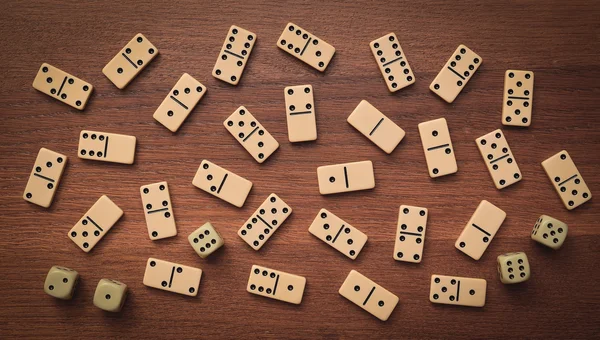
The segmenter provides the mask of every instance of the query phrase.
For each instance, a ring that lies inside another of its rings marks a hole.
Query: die
[[[122,309],[128,293],[128,288],[126,284],[115,280],[107,279],[101,279],[98,284],[95,291],[93,303],[96,307],[109,312],[118,312]]]
[[[211,254],[225,244],[221,236],[215,229],[209,221],[203,225],[191,233],[188,237],[188,241],[192,247],[201,258],[206,258]]]
[[[568,226],[563,222],[546,215],[541,215],[538,219],[531,233],[531,238],[536,241],[555,250],[559,249],[566,239],[568,231]]]
[[[53,266],[49,271],[44,284],[44,291],[49,295],[59,299],[67,300],[71,299],[78,283],[79,279],[79,275],[77,271],[61,266]]]
[[[524,252],[513,252],[504,254],[498,256],[497,260],[498,264],[498,274],[499,272],[501,283],[508,284],[520,283],[528,280],[530,276],[530,267],[527,256]]]

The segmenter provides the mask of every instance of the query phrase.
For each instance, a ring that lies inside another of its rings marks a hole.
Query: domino
[[[149,287],[189,296],[196,296],[198,293],[198,289],[203,271],[200,269],[179,264],[154,258],[149,258],[147,264],[143,280],[143,284]]]
[[[240,106],[237,110],[224,121],[224,125],[227,130],[246,150],[258,163],[262,163],[273,153],[278,149],[279,144],[272,136],[254,117],[244,106]]]
[[[69,238],[86,253],[92,250],[95,246],[106,234],[123,215],[123,210],[110,200],[107,196],[103,195],[84,215],[79,221],[68,233]]]
[[[563,150],[541,163],[546,173],[566,208],[570,210],[574,209],[591,199],[592,195],[589,189],[573,161],[567,151]]]
[[[160,182],[147,185],[141,186],[140,191],[149,236],[151,240],[156,240],[176,236],[177,234],[176,224],[167,182]]]
[[[447,123],[445,117],[421,123],[418,126],[430,177],[434,178],[456,173],[458,169]]]
[[[213,69],[212,76],[232,85],[237,85],[241,77],[256,41],[256,34],[237,26],[232,25],[224,42],[218,58]]]
[[[523,178],[515,158],[502,131],[498,129],[476,139],[476,143],[485,163],[497,189],[501,189],[520,181]]]
[[[392,152],[405,136],[405,131],[384,115],[366,100],[362,100],[347,119],[348,123],[370,140],[385,152],[389,154]]]
[[[503,104],[502,117],[502,124],[510,126],[521,126],[526,127],[531,125],[533,93],[534,81],[534,73],[530,71],[511,70],[507,70],[505,75]]]
[[[256,265],[253,265],[250,274],[247,286],[247,291],[253,294],[294,304],[300,304],[302,300],[307,278],[300,276]]]
[[[62,174],[67,162],[67,156],[50,150],[45,148],[41,148],[38,153],[23,195],[23,199],[31,203],[47,208],[51,205],[56,191],[60,182]]]
[[[321,72],[325,71],[335,53],[335,48],[331,45],[295,24],[291,23],[287,24],[278,40],[278,47]]]
[[[239,208],[243,206],[248,195],[253,185],[250,181],[227,170],[207,160],[203,160],[200,165],[192,182],[193,185],[202,190],[231,204]]]
[[[126,164],[133,164],[135,156],[136,141],[136,137],[127,135],[86,130],[82,130],[80,134],[78,150],[78,158],[117,163]]]
[[[430,300],[432,303],[441,304],[456,305],[474,307],[482,307],[485,305],[487,284],[486,280],[482,279],[437,275],[432,275],[430,289]]]
[[[456,248],[475,260],[479,260],[496,234],[506,217],[506,213],[486,200],[482,200],[474,213],[461,233],[455,244]]]
[[[283,200],[279,198],[276,194],[272,193],[261,205],[254,213],[244,224],[238,231],[238,235],[249,245],[255,250],[258,251],[286,220],[292,212],[292,208],[287,205]]]
[[[352,269],[339,290],[339,294],[379,319],[383,321],[387,320],[396,306],[399,300],[397,296],[358,272]]]
[[[417,263],[421,263],[428,215],[428,210],[425,208],[405,205],[401,205],[399,211],[395,244],[393,258],[398,261]]]
[[[370,42],[370,46],[371,50],[380,70],[390,92],[395,92],[412,84],[415,82],[415,77],[404,52],[400,45],[396,35],[393,32]]]
[[[288,132],[288,137],[290,142],[296,142],[313,141],[317,139],[317,133],[314,103],[313,90],[312,85],[300,85],[296,86],[285,87],[284,92]]]
[[[152,117],[172,132],[176,132],[180,127],[191,112],[206,93],[206,87],[188,74],[184,73],[158,108]]]
[[[375,180],[372,161],[362,161],[356,162],[332,165],[317,167],[317,174],[320,194],[323,195],[371,189],[375,187]]]
[[[103,74],[119,89],[124,89],[150,62],[158,55],[159,51],[143,34],[139,33],[102,69]]]
[[[464,45],[459,46],[444,66],[430,85],[430,90],[449,103],[453,102],[483,62],[481,57]]]
[[[87,82],[61,70],[47,63],[43,63],[40,68],[33,82],[33,88],[68,105],[79,110],[84,109],[93,90],[93,86]]]
[[[325,209],[321,209],[315,218],[308,231],[313,235],[349,258],[353,260],[357,257],[367,241],[368,236],[332,213]]]

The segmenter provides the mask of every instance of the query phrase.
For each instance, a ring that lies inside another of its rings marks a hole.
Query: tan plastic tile
[[[93,86],[87,82],[44,62],[40,68],[34,80],[33,85],[35,89],[68,105],[79,110],[84,109],[93,90]]]
[[[322,72],[324,72],[335,53],[335,48],[323,40],[295,24],[291,22],[287,24],[278,40],[277,46],[281,49],[316,69]]]
[[[203,271],[200,269],[179,264],[154,258],[149,258],[147,264],[143,280],[143,284],[149,287],[189,296],[196,296],[198,293],[198,289]]]
[[[482,200],[455,243],[456,248],[475,260],[479,260],[493,239],[506,217],[506,213],[486,200]]]
[[[388,154],[392,152],[405,136],[405,131],[388,118],[366,100],[362,100],[347,119],[349,123],[366,137]]]
[[[176,236],[177,232],[174,214],[167,181],[146,185],[140,187],[140,192],[149,236],[151,240],[156,240]]]
[[[98,284],[94,293],[93,304],[100,309],[110,312],[120,312],[126,300],[128,293],[128,286],[121,282],[109,279],[101,279]]]
[[[78,158],[110,162],[128,164],[133,164],[135,156],[136,141],[136,137],[127,135],[94,131],[86,130],[82,130],[80,134],[78,153]]]
[[[387,320],[396,306],[399,300],[397,296],[387,290],[355,270],[351,270],[349,274],[339,290],[339,294],[379,319],[383,321]]]
[[[61,177],[67,162],[67,156],[42,147],[39,151],[24,192],[22,197],[29,202],[47,208],[51,205],[52,201],[61,179]]]
[[[320,193],[323,195],[346,192],[371,189],[375,187],[375,180],[372,161],[361,161],[356,162],[332,165],[317,167],[317,173]]]
[[[515,158],[502,131],[498,129],[476,139],[476,143],[495,185],[498,190],[509,186],[521,180],[522,176]]]
[[[247,151],[258,163],[263,163],[280,145],[271,135],[254,117],[244,106],[240,106],[237,110],[224,121],[224,126],[230,133]]]
[[[370,47],[384,79],[390,92],[395,92],[414,83],[415,77],[409,64],[405,53],[399,43],[397,36],[393,32],[370,42]]]
[[[289,142],[295,142],[312,141],[317,139],[317,134],[314,99],[313,94],[313,89],[311,85],[300,85],[296,86],[285,87],[284,92]]]
[[[422,259],[428,214],[428,210],[425,208],[405,205],[401,205],[399,211],[394,251],[393,258],[398,261],[403,261],[407,262],[420,263]]]
[[[169,93],[155,112],[153,116],[156,120],[172,132],[176,132],[206,92],[206,87],[185,72]]]
[[[192,183],[195,186],[210,194],[223,200],[237,207],[242,207],[253,185],[250,181],[227,170],[207,160],[203,160],[198,169]]]
[[[525,127],[530,126],[531,122],[534,81],[534,73],[530,71],[511,70],[507,70],[505,75],[504,88],[503,108],[502,113],[502,124],[512,126],[521,126]]]
[[[292,212],[292,208],[290,207],[280,198],[276,194],[272,193],[261,205],[254,213],[244,224],[238,231],[238,235],[249,245],[254,249],[258,251],[286,220]]]
[[[254,294],[282,301],[294,304],[299,304],[301,303],[306,283],[306,278],[304,277],[272,269],[256,265],[253,265],[251,271],[247,286],[247,291]]]
[[[434,92],[448,103],[452,103],[468,82],[483,62],[481,57],[464,45],[459,46],[430,85],[430,90]]]
[[[64,300],[70,300],[73,296],[78,284],[79,279],[79,275],[77,271],[61,266],[53,266],[49,271],[45,280],[44,287],[45,293],[56,298]]]
[[[70,239],[85,252],[91,251],[94,247],[105,235],[123,215],[123,211],[104,194],[83,216],[79,221],[68,233]]]
[[[592,198],[592,194],[567,151],[563,150],[562,151],[547,159],[541,163],[546,173],[566,208],[571,211]]]
[[[450,136],[447,123],[444,117],[439,119],[433,120],[421,123],[418,126],[430,177],[434,178],[451,174],[456,173],[458,169]]]
[[[102,70],[105,76],[119,89],[123,89],[158,55],[159,51],[143,34],[138,33]]]
[[[206,258],[211,254],[224,245],[223,239],[209,221],[191,233],[188,237],[188,241],[197,254],[202,258]]]
[[[430,301],[433,303],[442,304],[457,305],[475,307],[481,307],[485,306],[487,283],[485,279],[438,275],[432,275],[431,279],[430,294]]]
[[[356,259],[368,239],[367,235],[357,229],[326,209],[321,209],[307,231],[351,259]]]
[[[237,26],[233,25],[230,28],[212,72],[213,77],[233,85],[237,85],[245,68],[257,38],[256,34]]]
[[[568,232],[568,225],[562,221],[546,215],[541,215],[536,222],[532,231],[531,236],[532,239],[555,250],[559,249],[563,244],[566,239]]]
[[[520,283],[526,281],[530,278],[530,265],[527,256],[524,252],[513,252],[500,255],[497,258],[497,268],[501,282],[505,284],[511,284]]]

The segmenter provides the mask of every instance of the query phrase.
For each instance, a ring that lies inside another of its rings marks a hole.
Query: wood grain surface
[[[600,238],[598,197],[571,212],[566,210],[539,163],[563,149],[570,153],[594,195],[600,195],[600,131],[598,121],[600,109],[600,4],[593,1],[468,1],[407,1],[279,1],[275,2],[217,1],[117,1],[44,1],[2,2],[0,26],[0,110],[3,116],[0,137],[1,225],[0,250],[0,337],[7,338],[447,338],[593,338],[600,332]],[[473,261],[453,247],[457,237],[482,198],[507,211],[507,219],[481,260]],[[40,146],[68,155],[68,165],[52,206],[47,210],[25,202],[21,197]],[[509,68],[535,71],[535,96],[532,125],[527,129],[505,127],[500,124],[504,73]],[[429,178],[416,124],[441,117],[447,118],[458,161],[459,173],[434,180]],[[151,118],[154,111],[184,71],[208,86],[207,94],[177,133],[172,133]],[[103,193],[109,196],[126,214],[89,255],[77,248],[65,234]],[[48,62],[96,86],[85,112],[80,112],[31,88],[40,63]],[[142,31],[160,50],[160,55],[124,90],[119,90],[100,72],[106,63],[137,33]],[[340,296],[337,291],[351,269],[357,270],[400,297],[400,303],[388,321],[383,323]],[[135,164],[121,165],[77,159],[78,134],[83,129],[136,135],[138,142]],[[255,184],[243,208],[238,209],[192,186],[191,181],[202,159],[207,159],[251,180]],[[485,60],[454,104],[445,103],[427,88],[459,43],[465,43]],[[222,122],[240,105],[245,105],[282,145],[263,165],[258,165],[224,128]],[[315,94],[318,130],[317,142],[293,144],[288,143],[283,91],[286,85],[312,84]],[[142,282],[146,260],[151,256],[200,268],[204,271],[198,297],[191,298],[145,287]],[[361,160],[373,160],[377,187],[369,191],[327,196],[319,195],[316,174],[317,166]],[[401,203],[427,207],[429,215],[423,262],[417,265],[392,260],[398,209]],[[291,305],[246,293],[246,283],[253,263],[304,276],[308,279],[302,305]],[[271,192],[277,194],[293,207],[293,214],[259,252],[254,251],[235,234],[240,226]],[[389,93],[367,43],[392,31],[396,33],[415,73],[417,83],[394,94]],[[258,39],[239,85],[234,87],[213,78],[210,73],[231,24],[256,32]],[[345,121],[361,99],[367,99],[408,133],[392,155],[385,154]],[[320,73],[275,47],[278,38],[288,21],[293,21],[336,47],[336,54],[325,73]],[[495,188],[474,139],[502,127],[523,174],[522,181],[501,191]],[[320,208],[326,208],[370,236],[358,259],[353,262],[306,231]],[[152,243],[148,238],[138,187],[160,181],[169,183],[179,235]],[[431,274],[485,278],[489,284],[485,308],[468,308],[430,304],[428,299]],[[43,293],[43,282],[50,266],[57,264],[78,270],[83,279],[72,301],[60,301]],[[132,291],[121,314],[105,313],[91,304],[95,287],[100,278],[113,278],[127,283]],[[496,256],[509,251],[526,251],[533,269],[529,282],[503,286],[497,277]],[[567,243],[557,252],[534,243],[529,235],[537,218],[544,213],[569,223]],[[203,261],[188,245],[187,235],[209,220],[225,238],[225,247]]]

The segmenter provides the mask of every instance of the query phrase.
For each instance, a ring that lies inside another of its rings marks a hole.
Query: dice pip
[[[119,312],[122,308],[126,299],[128,291],[127,285],[119,281],[108,279],[101,279],[98,284],[95,291],[93,302],[95,306],[109,312]]]
[[[77,271],[61,266],[53,266],[48,273],[44,286],[44,291],[49,295],[59,299],[67,300],[71,299],[78,283],[79,279],[79,275]]]
[[[527,256],[524,252],[514,252],[512,253],[508,253],[498,256],[497,260],[498,264],[498,270],[501,282],[505,284],[509,284],[520,283],[528,280],[530,276],[530,267]]]
[[[538,219],[531,233],[531,238],[536,241],[555,250],[559,249],[566,239],[568,231],[568,226],[563,222],[546,215],[541,215]]]

